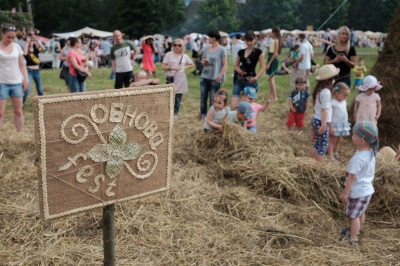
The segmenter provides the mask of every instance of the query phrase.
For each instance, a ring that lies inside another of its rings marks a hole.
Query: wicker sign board
[[[135,89],[126,89],[36,97],[34,99],[35,130],[36,148],[38,160],[39,190],[40,211],[43,219],[51,219],[140,197],[164,191],[168,188],[172,156],[173,102],[173,86],[165,85],[163,86],[152,86]]]

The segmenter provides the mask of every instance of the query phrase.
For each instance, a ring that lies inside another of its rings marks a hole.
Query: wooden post
[[[110,204],[112,205],[108,205],[103,208],[103,239],[104,261],[104,266],[114,266],[116,265],[115,256],[115,250],[114,227],[114,204]]]

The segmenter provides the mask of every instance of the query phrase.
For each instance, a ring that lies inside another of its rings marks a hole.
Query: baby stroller
[[[196,76],[200,76],[202,72],[203,68],[203,65],[201,63],[201,59],[196,59],[195,62],[196,69],[192,72],[192,75]]]

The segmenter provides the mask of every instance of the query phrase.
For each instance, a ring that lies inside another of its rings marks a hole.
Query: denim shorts
[[[18,84],[0,84],[0,100],[7,99],[10,97],[19,98],[23,97],[24,94],[23,91],[22,83]]]
[[[240,93],[243,92],[244,88],[247,87],[252,87],[256,89],[257,92],[258,90],[258,84],[256,80],[254,83],[250,83],[247,79],[242,80],[242,81],[239,79],[235,82],[234,87],[234,88],[232,96],[236,97],[240,97]]]

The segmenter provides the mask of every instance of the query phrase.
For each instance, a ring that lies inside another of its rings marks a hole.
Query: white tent
[[[53,35],[62,38],[68,38],[72,35],[76,37],[79,37],[84,34],[88,35],[93,34],[93,36],[97,37],[101,37],[105,38],[108,37],[113,36],[113,33],[94,29],[89,27],[85,27],[85,28],[75,31],[71,32],[61,33],[53,33]]]

